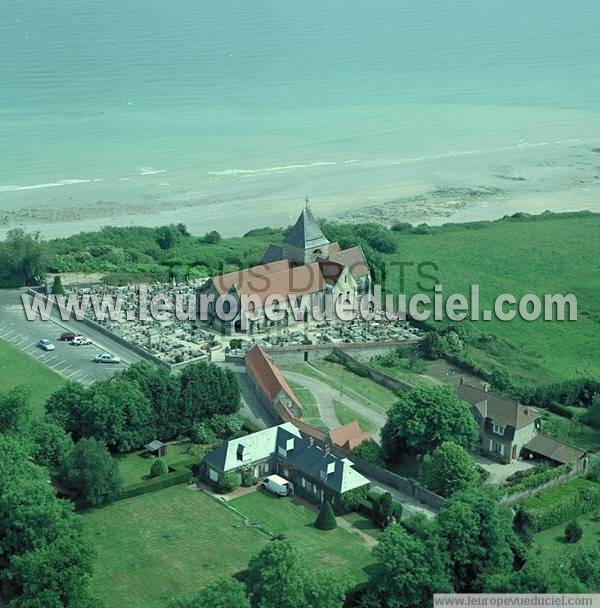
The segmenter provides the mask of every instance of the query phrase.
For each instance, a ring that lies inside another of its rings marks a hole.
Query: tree
[[[234,414],[220,414],[218,413],[213,415],[209,422],[211,430],[219,437],[223,439],[228,439],[235,436],[238,436],[242,430],[243,426],[243,422],[240,417]]]
[[[180,235],[178,228],[172,224],[167,226],[162,226],[155,229],[156,241],[160,248],[165,250],[170,249],[175,245]]]
[[[567,524],[565,528],[565,539],[567,543],[574,544],[578,542],[582,537],[583,531],[581,526],[577,520],[570,520]]]
[[[428,331],[419,344],[420,353],[427,359],[434,360],[441,359],[449,352],[450,348],[446,338],[435,331]]]
[[[400,521],[402,514],[402,505],[394,501],[391,493],[385,492],[373,500],[372,509],[372,517],[375,524],[382,528],[385,528],[391,524]]]
[[[337,523],[335,515],[330,503],[327,501],[325,501],[322,506],[318,515],[315,522],[316,527],[321,530],[332,530],[337,528]]]
[[[168,369],[153,365],[145,361],[141,361],[134,364],[121,373],[120,378],[135,382],[139,388],[148,400],[154,413],[154,424],[157,436],[164,441],[174,438],[183,432],[179,407],[179,381]]]
[[[384,608],[400,608],[427,607],[431,605],[433,593],[448,593],[453,591],[446,564],[437,539],[433,535],[426,539],[414,534],[408,534],[402,526],[394,525],[385,530],[373,552],[377,562],[374,566],[369,587],[363,602],[363,606],[378,606]]]
[[[56,295],[65,295],[65,290],[62,284],[61,276],[59,275],[55,275],[53,281],[53,285],[51,289],[51,294]]]
[[[31,455],[35,462],[51,469],[56,469],[63,464],[73,448],[73,442],[71,436],[65,432],[63,428],[54,423],[46,421],[42,421],[32,425],[31,431],[32,439],[34,444]]]
[[[512,571],[513,557],[512,545],[517,543],[513,530],[510,512],[499,505],[499,493],[490,487],[484,486],[470,488],[454,494],[446,501],[436,518],[443,549],[447,554],[451,564],[451,571],[455,589],[459,592],[466,590],[478,593],[482,588],[487,577],[500,572]]]
[[[32,414],[32,409],[29,402],[29,390],[23,387],[18,387],[0,394],[0,433],[18,435],[22,435],[27,433],[30,427]]]
[[[511,376],[509,372],[504,368],[496,368],[491,374],[489,380],[491,384],[494,389],[501,392],[506,391],[511,388],[513,384]]]
[[[212,429],[208,427],[207,423],[201,422],[197,422],[192,425],[189,436],[190,440],[194,443],[204,445],[214,443],[216,440],[216,436]]]
[[[212,582],[202,588],[202,590],[188,598],[175,600],[169,603],[169,608],[250,608],[250,603],[245,593],[245,588],[243,584],[231,577],[223,577]]]
[[[169,471],[167,466],[163,460],[157,459],[152,463],[150,472],[150,476],[154,478],[163,475],[167,474]]]
[[[357,447],[353,449],[353,454],[366,461],[385,468],[385,461],[383,457],[383,453],[381,447],[372,439],[368,439],[361,442]]]
[[[79,441],[67,459],[63,468],[63,476],[67,487],[75,491],[79,497],[94,506],[100,506],[111,502],[118,497],[121,487],[121,482],[116,461],[111,456],[103,442],[90,438]]]
[[[221,237],[220,233],[214,230],[205,234],[202,240],[204,243],[209,244],[216,244],[220,242],[222,237]]]
[[[430,453],[445,441],[451,441],[460,446],[467,449],[474,447],[478,435],[476,423],[467,404],[457,398],[451,388],[444,386],[429,386],[417,388],[403,395],[388,413],[388,419],[382,430],[382,444],[387,459],[394,460],[400,459],[404,449],[414,452],[422,463],[425,455]]]
[[[461,447],[450,441],[443,443],[433,451],[431,458],[425,463],[425,483],[430,490],[442,496],[447,497],[474,484],[479,477],[472,457]]]
[[[16,287],[39,284],[45,278],[48,265],[48,253],[46,245],[42,240],[39,232],[29,233],[20,228],[15,228],[8,231],[4,243],[0,243],[0,286],[9,287]]]
[[[593,399],[588,411],[587,411],[583,417],[585,423],[591,426],[595,429],[600,430],[600,394],[597,394]]]
[[[246,582],[247,591],[253,608],[341,608],[344,602],[346,591],[351,583],[343,580],[335,574],[327,571],[315,572],[310,569],[295,548],[286,540],[274,540],[250,560]]]

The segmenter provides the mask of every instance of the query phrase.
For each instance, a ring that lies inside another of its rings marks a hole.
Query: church
[[[269,303],[269,296],[278,296],[288,300],[294,297],[310,296],[313,306],[322,306],[328,293],[334,300],[342,294],[357,296],[369,292],[371,285],[369,268],[362,249],[358,246],[343,250],[337,242],[331,242],[326,238],[313,214],[307,201],[298,219],[282,244],[270,244],[263,254],[259,265],[213,277],[201,288],[200,294],[212,295],[216,299],[227,294],[233,297],[237,305],[237,314],[229,320],[220,319],[213,301],[208,304],[207,319],[211,326],[222,333],[228,334],[244,330],[243,315],[249,318],[247,330],[251,331],[277,325],[287,326],[296,321],[291,312],[289,304]],[[282,318],[276,322],[268,318],[267,310],[277,310]],[[261,303],[248,305],[247,311],[243,303],[254,295]]]

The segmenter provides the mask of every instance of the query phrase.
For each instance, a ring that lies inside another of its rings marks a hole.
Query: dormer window
[[[237,452],[236,453],[238,462],[239,461],[246,461],[250,460],[250,458],[249,449],[245,446],[243,444],[239,444],[237,448]]]
[[[505,428],[504,426],[500,426],[493,424],[492,427],[493,433],[503,436],[505,432]]]
[[[289,438],[286,442],[286,451],[292,451],[294,448],[294,440],[293,438]]]

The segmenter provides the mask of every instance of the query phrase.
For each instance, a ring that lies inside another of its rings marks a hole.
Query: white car
[[[55,349],[55,345],[48,339],[44,338],[39,341],[38,344],[39,347],[46,351],[54,351]]]
[[[89,345],[92,343],[91,340],[86,337],[82,336],[76,336],[70,343],[74,346],[80,346]]]
[[[120,358],[109,353],[101,353],[94,358],[94,361],[98,363],[105,363],[118,364],[122,361]]]

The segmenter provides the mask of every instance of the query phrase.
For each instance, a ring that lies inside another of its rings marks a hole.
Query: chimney
[[[486,392],[490,392],[490,384],[486,382],[486,383],[483,384],[483,390]]]
[[[325,446],[324,450],[326,455],[329,455],[330,453],[330,447],[328,443],[326,443]]]
[[[311,435],[309,438],[309,447],[313,447],[314,445],[314,439]]]
[[[459,386],[463,386],[464,382],[464,376],[462,376],[460,377]]]

